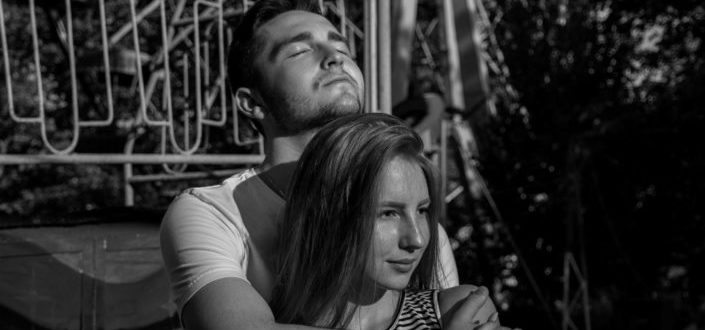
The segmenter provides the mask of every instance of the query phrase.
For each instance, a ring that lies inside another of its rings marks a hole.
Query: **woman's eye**
[[[418,212],[421,214],[427,215],[429,212],[429,207],[421,207],[423,208],[419,208]]]
[[[398,215],[398,213],[394,210],[384,210],[380,212],[380,216],[386,218],[390,217],[394,217]]]

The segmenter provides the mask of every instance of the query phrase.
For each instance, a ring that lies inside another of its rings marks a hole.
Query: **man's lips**
[[[352,85],[356,85],[353,79],[346,75],[337,75],[335,76],[330,78],[322,79],[321,83],[319,84],[322,86],[328,86],[339,83],[344,82],[346,82]]]

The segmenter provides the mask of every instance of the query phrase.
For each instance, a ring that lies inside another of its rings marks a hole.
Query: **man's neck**
[[[270,139],[265,138],[264,153],[265,151],[265,160],[259,167],[259,171],[265,171],[274,166],[284,163],[296,161],[298,160],[306,146],[315,134],[315,131],[309,131],[307,132],[296,135],[282,136],[276,136]]]

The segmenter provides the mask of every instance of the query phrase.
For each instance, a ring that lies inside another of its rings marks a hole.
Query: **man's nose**
[[[341,66],[344,60],[344,56],[339,50],[334,47],[326,45],[321,46],[321,48],[323,55],[322,65],[325,70],[331,67],[337,66]]]
[[[413,252],[424,247],[426,239],[425,235],[422,229],[423,224],[421,222],[426,220],[424,219],[422,220],[412,216],[409,216],[402,222],[400,230],[401,237],[400,238],[400,248],[409,252]]]

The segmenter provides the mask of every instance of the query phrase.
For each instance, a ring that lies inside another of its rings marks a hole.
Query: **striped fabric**
[[[440,314],[440,310],[438,306],[438,290],[425,290],[423,291],[406,291],[402,292],[402,302],[397,314],[396,318],[388,330],[409,330],[432,329],[441,329]]]

